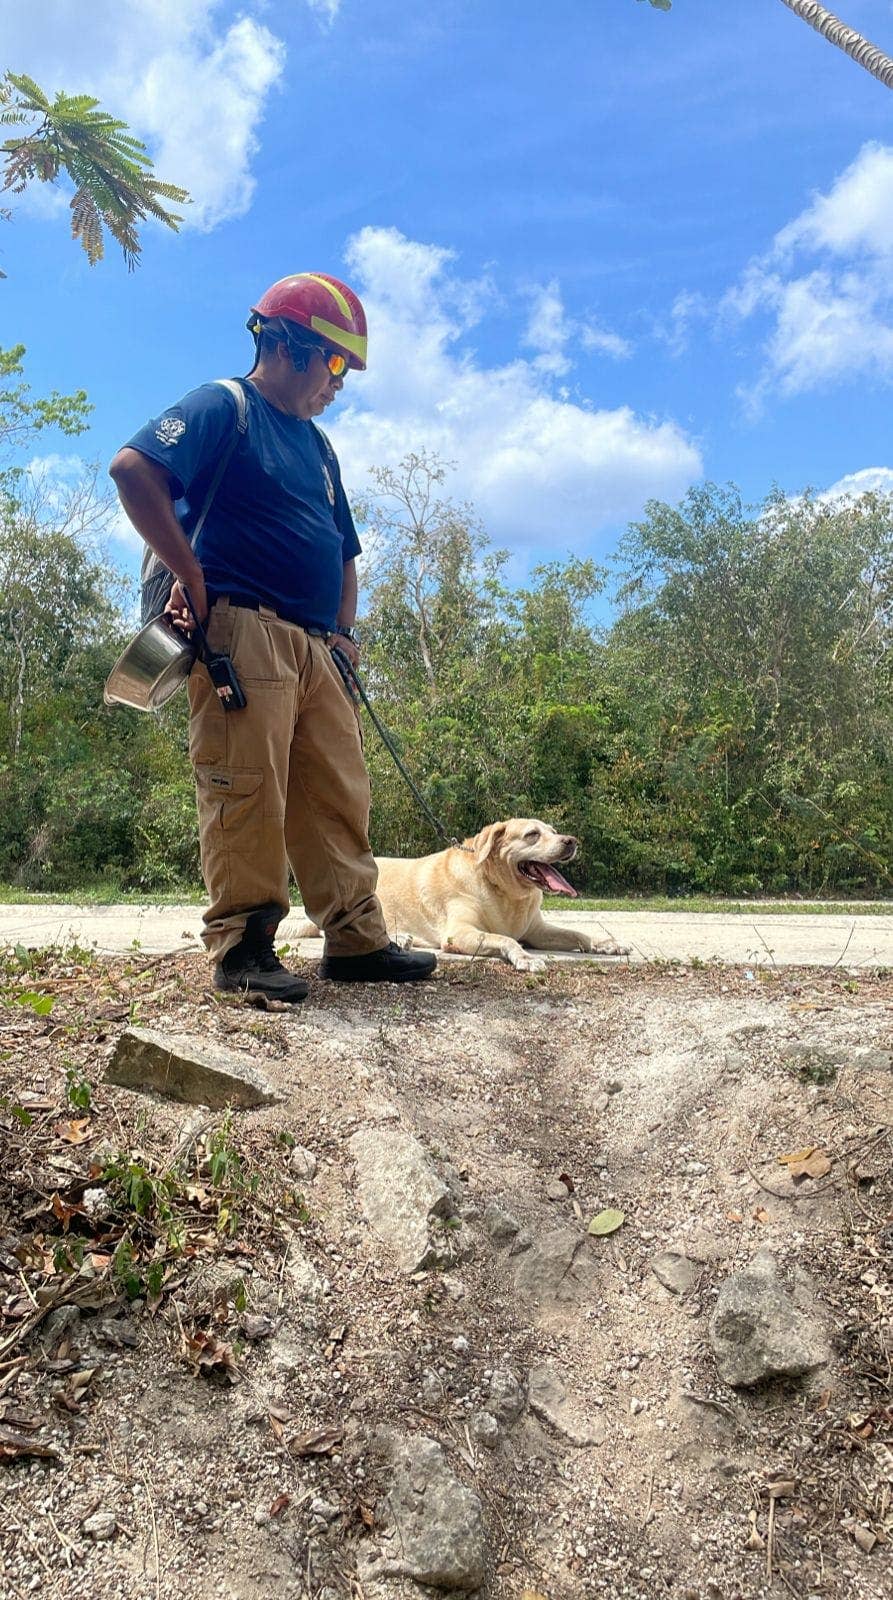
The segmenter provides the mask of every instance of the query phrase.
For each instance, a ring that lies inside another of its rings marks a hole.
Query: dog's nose
[[[562,859],[567,860],[573,859],[577,852],[579,843],[578,839],[572,836],[563,836],[562,843]]]

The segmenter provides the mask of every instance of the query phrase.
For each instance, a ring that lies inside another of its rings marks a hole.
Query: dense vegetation
[[[364,675],[369,695],[437,815],[459,835],[511,813],[538,815],[579,834],[584,845],[577,882],[588,887],[735,892],[890,891],[893,836],[893,652],[893,504],[883,496],[830,504],[774,496],[749,511],[733,488],[697,487],[678,508],[654,502],[621,541],[610,582],[617,603],[614,623],[602,628],[592,621],[593,601],[609,585],[609,573],[592,562],[569,557],[538,567],[524,586],[508,582],[506,555],[494,551],[470,512],[441,498],[444,471],[436,461],[410,455],[399,472],[381,471],[363,516],[367,552]],[[150,891],[197,880],[196,830],[186,746],[185,695],[155,719],[102,705],[102,681],[132,626],[132,597],[100,553],[114,507],[94,479],[60,488],[9,466],[0,476],[0,879],[63,891],[103,879]],[[420,854],[439,845],[371,728],[365,744],[373,779],[372,841],[379,853]],[[87,414],[83,395],[34,402],[21,379],[21,350],[0,358],[0,444],[20,449],[43,426],[78,432]]]

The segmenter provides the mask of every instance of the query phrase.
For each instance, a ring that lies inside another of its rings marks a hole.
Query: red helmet
[[[284,277],[271,286],[252,309],[249,327],[256,335],[261,329],[252,321],[256,317],[263,319],[283,318],[307,328],[345,355],[351,368],[365,371],[367,348],[367,328],[364,308],[355,293],[341,281],[326,274],[305,272]]]

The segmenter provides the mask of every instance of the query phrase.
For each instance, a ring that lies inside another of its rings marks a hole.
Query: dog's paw
[[[529,954],[522,950],[517,953],[513,952],[508,952],[508,958],[515,969],[519,971],[537,973],[546,971],[547,963],[544,958]]]
[[[604,941],[600,942],[591,942],[589,948],[591,953],[600,955],[617,956],[628,956],[631,952],[631,948],[611,941]]]

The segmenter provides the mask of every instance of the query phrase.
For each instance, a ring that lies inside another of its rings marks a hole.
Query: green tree
[[[841,21],[837,16],[815,0],[780,0],[786,7],[821,34],[829,42],[838,47],[887,87],[893,87],[893,59],[859,33]],[[648,0],[652,7],[664,11],[672,9],[672,0]]]
[[[99,108],[98,100],[89,96],[57,93],[53,102],[30,77],[7,72],[0,81],[0,123],[7,125],[29,124],[28,131],[1,144],[4,173],[2,188],[13,194],[21,194],[32,181],[55,183],[64,173],[75,187],[70,204],[72,237],[80,242],[92,266],[104,256],[104,226],[120,246],[130,270],[137,264],[142,250],[137,226],[149,216],[178,232],[182,217],[161,202],[189,203],[187,191],[156,178],[144,145],[129,132],[127,125]]]

